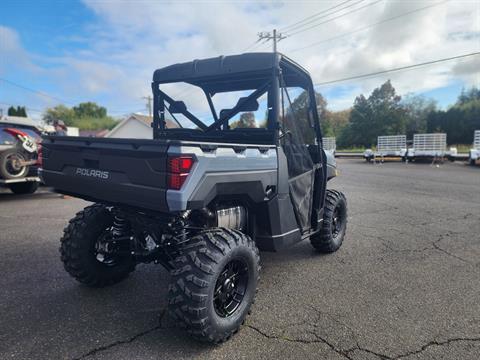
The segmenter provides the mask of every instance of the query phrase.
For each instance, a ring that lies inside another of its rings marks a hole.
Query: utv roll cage
[[[322,139],[317,110],[315,105],[315,94],[312,81],[307,71],[289,58],[279,53],[249,53],[238,55],[201,60],[171,65],[157,70],[153,74],[152,90],[154,98],[153,103],[154,116],[152,126],[154,130],[154,139],[160,139],[167,136],[166,119],[166,111],[172,115],[176,113],[181,114],[193,123],[198,129],[184,128],[168,129],[168,138],[183,140],[224,141],[228,142],[253,143],[275,145],[279,144],[279,124],[281,88],[286,87],[301,87],[309,93],[312,117],[317,138]],[[160,89],[160,85],[183,82],[200,88],[205,95],[214,121],[208,126],[188,110],[184,102],[175,100]],[[241,111],[258,111],[258,99],[267,92],[268,113],[266,129],[230,129],[227,122]],[[255,90],[248,96],[240,98],[237,104],[232,109],[224,109],[218,113],[214,106],[212,99],[218,92]],[[174,118],[177,123],[181,127],[180,123]]]

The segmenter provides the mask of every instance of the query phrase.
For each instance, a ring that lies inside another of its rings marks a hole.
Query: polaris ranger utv
[[[103,287],[124,280],[138,263],[154,262],[162,265],[172,273],[169,294],[169,313],[197,339],[215,343],[224,341],[237,331],[248,313],[255,296],[260,270],[259,250],[276,251],[308,238],[315,249],[321,252],[335,252],[341,245],[346,231],[347,211],[346,199],[341,192],[326,189],[327,180],[337,175],[333,156],[329,165],[321,141],[322,137],[312,81],[308,72],[282,54],[252,53],[187,62],[159,69],[154,72],[152,86],[154,99],[153,136],[152,140],[45,136],[41,154],[43,165],[41,173],[44,182],[61,193],[96,202],[76,215],[64,230],[60,251],[66,271],[81,283],[94,287]],[[179,83],[200,91],[197,97],[191,94],[183,101],[177,96]],[[193,113],[203,98],[208,114]]]

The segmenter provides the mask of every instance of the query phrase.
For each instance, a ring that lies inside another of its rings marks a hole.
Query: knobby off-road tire
[[[79,282],[91,287],[103,287],[117,283],[126,278],[135,268],[135,262],[131,256],[117,257],[113,264],[106,264],[97,260],[95,252],[95,246],[98,239],[113,225],[113,217],[106,207],[100,204],[94,204],[77,213],[75,217],[69,221],[69,225],[65,228],[60,247],[61,259],[67,272]]]
[[[16,183],[8,184],[9,189],[14,193],[17,194],[31,194],[35,192],[38,188],[40,183],[36,182],[23,182],[21,183]]]
[[[341,247],[346,232],[347,222],[347,203],[344,194],[338,191],[332,190],[327,190],[324,208],[324,214],[320,232],[312,236],[310,239],[312,246],[318,251],[324,253],[331,253],[336,251]]]
[[[248,236],[236,230],[218,228],[205,231],[192,238],[182,255],[176,258],[174,262],[175,268],[172,272],[172,277],[169,289],[169,312],[173,319],[191,335],[198,340],[213,343],[219,343],[228,339],[237,331],[244,321],[254,300],[259,276],[260,266],[259,252],[253,240]],[[228,276],[234,268],[240,269],[238,276],[234,277],[232,281],[236,281],[230,290],[236,291],[232,299],[232,303],[240,300],[236,307],[229,307],[231,314],[223,304],[227,304],[229,298],[225,292],[229,289]],[[225,303],[221,302],[226,298]]]

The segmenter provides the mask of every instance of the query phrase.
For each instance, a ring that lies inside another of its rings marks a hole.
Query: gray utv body
[[[131,139],[66,137],[47,136],[43,142],[43,168],[40,172],[44,182],[62,193],[114,206],[123,206],[144,211],[173,214],[207,208],[214,203],[240,203],[255,220],[250,232],[261,250],[277,250],[297,242],[317,231],[322,218],[327,180],[336,175],[335,160],[322,149],[322,137],[312,81],[307,71],[285,56],[271,53],[252,53],[200,60],[165,67],[154,72],[152,86],[154,97],[153,140]],[[163,84],[181,82],[200,87],[207,97],[213,116],[213,123],[207,126],[188,110],[183,102],[174,100],[161,89]],[[287,123],[288,113],[282,114],[282,88],[299,87],[308,94],[308,129],[298,129],[294,121]],[[258,107],[257,97],[267,94],[268,110],[265,128],[230,129],[229,121],[239,110]],[[167,183],[167,169],[169,156],[192,156],[194,164],[180,190],[170,189]],[[241,98],[235,107],[217,112],[211,99],[215,94],[231,90],[253,90],[250,96]],[[166,128],[168,113],[179,114],[192,121],[196,128]],[[308,144],[302,143],[302,132],[307,134],[316,140]]]

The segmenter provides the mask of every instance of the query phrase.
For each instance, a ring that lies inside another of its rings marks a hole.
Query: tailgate
[[[115,204],[126,204],[142,208],[160,211],[168,211],[166,200],[166,178],[167,144],[152,140],[83,138],[73,137],[45,137],[42,144],[43,156],[43,168],[40,172],[43,181],[58,192],[75,196],[91,201],[98,201]]]

